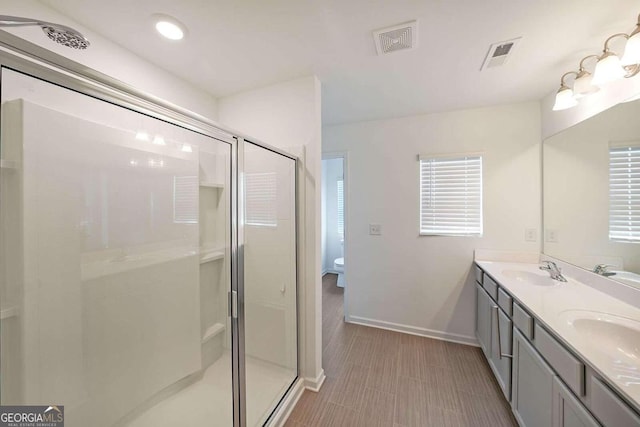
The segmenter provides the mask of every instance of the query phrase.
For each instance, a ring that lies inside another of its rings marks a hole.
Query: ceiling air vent
[[[378,55],[386,54],[397,51],[414,49],[417,45],[417,21],[412,21],[386,28],[373,31],[374,39]]]
[[[504,41],[492,44],[489,49],[481,68],[483,70],[504,65],[513,52],[515,47],[521,38],[518,38],[510,40]]]

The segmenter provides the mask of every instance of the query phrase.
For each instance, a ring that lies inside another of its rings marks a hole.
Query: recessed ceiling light
[[[168,39],[173,40],[179,40],[183,39],[187,32],[185,26],[180,22],[176,19],[170,16],[161,14],[154,14],[153,17],[155,24],[154,24],[157,31],[163,36]]]

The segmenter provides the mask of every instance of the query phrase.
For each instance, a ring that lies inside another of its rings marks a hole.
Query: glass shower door
[[[297,376],[297,323],[296,268],[296,189],[295,185],[296,162],[291,158],[249,142],[244,142],[241,168],[242,196],[242,237],[244,258],[242,289],[243,305],[244,355],[246,416],[247,426],[260,426],[267,420]]]
[[[231,170],[232,145],[98,99],[7,69],[3,69],[0,198],[1,243],[0,252],[0,404],[63,405],[67,427],[104,426],[230,426],[233,422],[231,331],[228,315],[227,294],[230,290]]]

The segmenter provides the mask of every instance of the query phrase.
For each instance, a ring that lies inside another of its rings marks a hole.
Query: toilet
[[[338,287],[343,288],[345,287],[344,268],[344,259],[345,258],[341,257],[340,258],[336,258],[334,261],[334,270],[338,273],[337,284]]]

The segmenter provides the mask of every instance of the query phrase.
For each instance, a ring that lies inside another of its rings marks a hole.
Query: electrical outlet
[[[545,241],[549,243],[557,243],[558,241],[558,231],[554,229],[546,229],[545,232]]]
[[[372,235],[381,235],[381,225],[379,224],[369,224],[369,234]]]
[[[537,229],[533,228],[529,228],[525,229],[525,241],[530,242],[536,242],[537,240]]]

